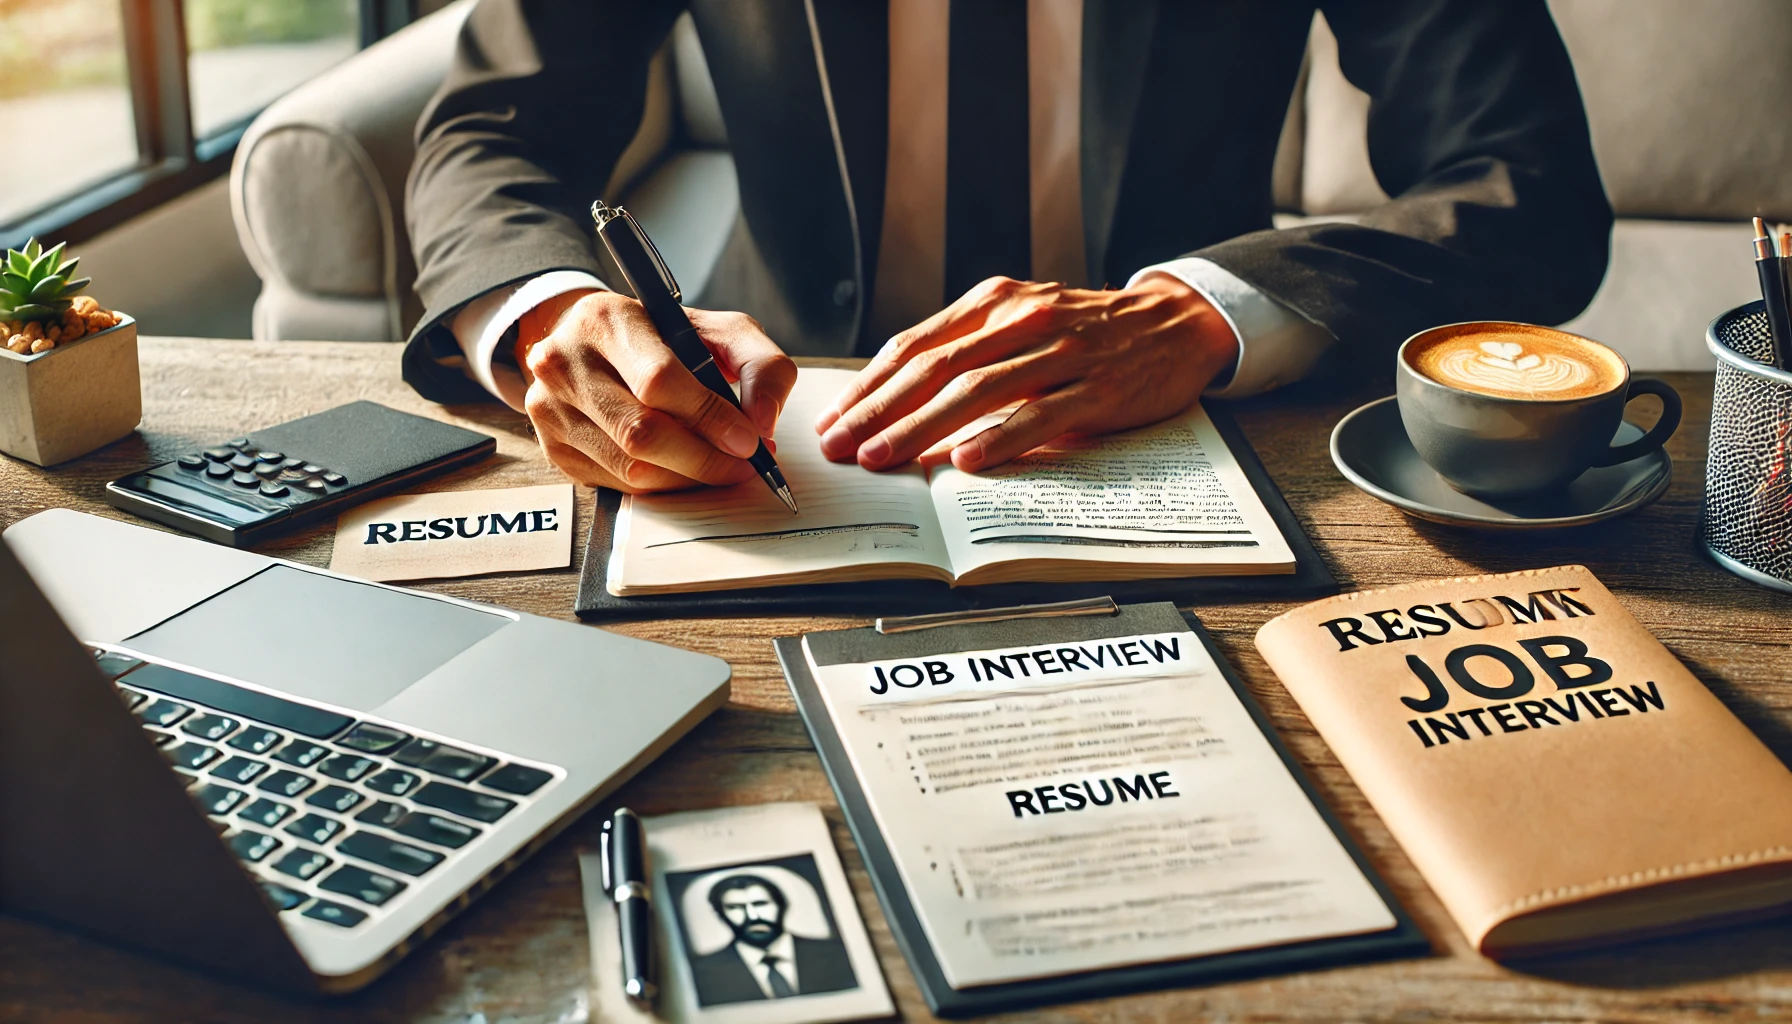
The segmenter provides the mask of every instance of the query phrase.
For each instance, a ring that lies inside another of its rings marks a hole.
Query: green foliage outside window
[[[192,52],[256,44],[311,41],[326,38],[357,35],[358,27],[357,0],[185,0],[184,8],[189,46]]]

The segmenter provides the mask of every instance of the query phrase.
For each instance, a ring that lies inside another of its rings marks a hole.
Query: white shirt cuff
[[[1230,377],[1204,393],[1211,398],[1240,398],[1262,393],[1302,378],[1334,340],[1327,331],[1296,314],[1214,262],[1190,256],[1143,268],[1128,283],[1129,287],[1151,273],[1163,273],[1175,277],[1201,293],[1227,321],[1239,342],[1239,355]]]
[[[454,315],[449,327],[464,355],[466,373],[492,394],[514,409],[521,411],[526,390],[521,374],[512,366],[494,363],[493,356],[506,331],[528,311],[543,302],[568,292],[584,289],[610,290],[601,280],[584,271],[556,270],[485,293],[469,302]]]

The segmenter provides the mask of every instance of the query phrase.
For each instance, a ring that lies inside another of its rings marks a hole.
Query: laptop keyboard
[[[232,852],[256,875],[274,908],[349,929],[394,906],[414,883],[478,843],[494,825],[526,804],[556,776],[553,771],[401,728],[144,661],[121,652],[95,650],[96,662],[111,678],[125,704],[177,772]]]

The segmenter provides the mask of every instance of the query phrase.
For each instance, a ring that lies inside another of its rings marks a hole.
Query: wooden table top
[[[1476,955],[1252,646],[1254,630],[1291,602],[1200,606],[1196,610],[1329,802],[1433,942],[1430,957],[1034,1010],[1012,1018],[1053,1022],[1427,1020],[1574,1021],[1792,1020],[1792,922],[1781,921],[1518,965],[1500,965]],[[1669,374],[1686,401],[1685,421],[1668,448],[1675,461],[1673,487],[1654,505],[1616,522],[1547,534],[1477,534],[1415,521],[1352,488],[1330,465],[1326,441],[1333,423],[1372,393],[1339,399],[1296,389],[1233,407],[1263,461],[1346,589],[1574,562],[1587,564],[1672,651],[1783,758],[1792,754],[1791,598],[1744,583],[1699,556],[1695,543],[1710,402],[1710,374]],[[589,814],[367,991],[317,1003],[263,992],[10,916],[0,916],[0,1019],[11,1021],[305,1021],[580,1022],[591,1020],[587,939],[576,854],[595,845],[601,815]],[[429,484],[430,489],[515,486],[556,480],[519,415],[496,405],[437,407],[418,398],[399,379],[397,345],[143,339],[144,417],[140,433],[53,471],[0,457],[0,528],[45,508],[64,507],[129,519],[102,503],[103,484],[125,472],[254,429],[360,398],[490,432],[499,438],[496,458]],[[903,1018],[931,1019],[887,928],[773,655],[771,638],[858,621],[814,617],[630,622],[607,628],[725,658],[734,667],[732,701],[619,791],[615,799],[647,814],[783,800],[823,804]],[[427,589],[570,620],[577,568],[422,584]],[[308,564],[328,565],[331,528],[322,526],[261,550]],[[575,536],[583,537],[592,504],[589,490],[580,494]],[[119,870],[130,870],[127,836],[119,836]]]

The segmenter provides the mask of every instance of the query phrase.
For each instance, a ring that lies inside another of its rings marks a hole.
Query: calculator
[[[181,454],[178,458],[107,483],[106,498],[115,507],[218,543],[242,548],[339,513],[356,504],[406,488],[431,476],[481,460],[496,451],[494,437],[361,400]]]

